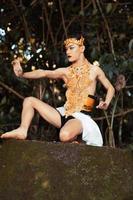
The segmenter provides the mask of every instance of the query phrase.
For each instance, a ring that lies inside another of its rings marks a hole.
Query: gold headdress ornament
[[[82,35],[81,37],[78,41],[76,38],[69,38],[64,41],[64,45],[66,46],[70,43],[76,44],[80,46],[84,45],[84,39]]]

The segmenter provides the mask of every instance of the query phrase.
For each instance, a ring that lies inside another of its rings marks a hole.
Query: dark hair
[[[80,36],[84,36],[83,35],[81,32],[74,32],[70,33],[70,31],[67,35],[67,38],[74,38],[78,40],[82,37]]]
[[[84,54],[86,58],[89,57],[89,46],[88,33],[80,31],[78,31],[73,29],[71,30],[67,33],[67,38],[65,39],[70,38],[74,38],[78,40],[81,38],[82,35],[84,39],[84,43],[85,49]]]

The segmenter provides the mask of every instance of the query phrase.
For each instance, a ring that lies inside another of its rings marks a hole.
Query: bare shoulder
[[[104,76],[105,75],[103,70],[100,66],[99,62],[95,61],[91,66],[92,70],[94,71],[97,76]]]
[[[71,66],[67,66],[69,67],[62,68],[63,74],[64,72],[66,76],[67,74],[68,73]]]

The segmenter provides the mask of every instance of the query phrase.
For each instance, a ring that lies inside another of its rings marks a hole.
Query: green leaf
[[[111,12],[112,8],[112,3],[108,3],[106,7],[106,12],[109,13]]]
[[[5,104],[7,101],[6,96],[4,96],[1,101],[1,104]]]
[[[14,107],[13,105],[10,109],[9,113],[15,112],[13,111],[15,110]]]
[[[129,51],[133,51],[133,39],[131,39],[128,46],[129,46]]]

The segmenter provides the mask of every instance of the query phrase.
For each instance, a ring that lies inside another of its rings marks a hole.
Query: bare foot
[[[20,127],[16,129],[9,132],[7,132],[1,135],[0,137],[6,139],[8,138],[19,139],[23,140],[26,139],[27,135],[27,132],[24,128]]]
[[[76,144],[80,144],[79,141],[75,141],[77,140],[73,141],[72,143]]]

